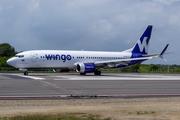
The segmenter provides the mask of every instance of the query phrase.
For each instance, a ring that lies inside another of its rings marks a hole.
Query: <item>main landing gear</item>
[[[86,75],[86,73],[80,73],[80,75]]]
[[[94,75],[101,75],[101,71],[98,71],[98,70],[94,72]]]
[[[25,70],[24,75],[28,75],[28,72],[26,71]]]
[[[94,75],[101,75],[101,71],[98,71],[98,70],[94,72]],[[86,73],[80,73],[80,75],[86,75]]]

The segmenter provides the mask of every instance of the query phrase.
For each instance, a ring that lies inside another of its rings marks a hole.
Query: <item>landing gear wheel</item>
[[[28,72],[26,71],[25,70],[24,75],[28,75]]]
[[[96,71],[95,70],[94,75],[101,75],[101,71]]]
[[[86,75],[86,73],[80,73],[80,75]]]

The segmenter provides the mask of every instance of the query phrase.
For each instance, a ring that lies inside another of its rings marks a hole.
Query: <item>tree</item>
[[[160,69],[160,65],[155,65],[151,64],[149,70],[149,71],[153,71],[158,70]]]
[[[5,62],[10,58],[6,57],[0,57],[0,68],[3,67],[12,67]]]
[[[139,72],[140,68],[140,64],[136,64],[134,65],[129,67],[123,68],[120,70],[123,72]]]
[[[3,43],[1,44],[0,45],[0,57],[10,57],[15,55],[15,51],[14,47],[13,47],[8,43]]]

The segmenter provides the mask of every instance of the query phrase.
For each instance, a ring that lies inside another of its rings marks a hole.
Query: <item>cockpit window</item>
[[[24,55],[19,55],[19,59],[20,58],[24,57]]]
[[[24,55],[15,55],[15,57],[19,57],[20,58],[24,57]]]

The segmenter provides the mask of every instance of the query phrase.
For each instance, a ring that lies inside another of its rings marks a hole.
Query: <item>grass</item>
[[[148,112],[146,111],[142,112],[144,111],[136,111],[137,116],[138,115],[149,114],[154,114],[156,112],[154,111]],[[121,112],[123,113],[134,114],[134,112],[128,112],[124,110],[124,111]]]
[[[141,112],[143,111],[136,111],[137,115],[150,114],[154,114],[155,112],[156,111],[146,112],[148,111]]]
[[[1,118],[0,116],[0,120],[7,120],[7,117],[6,117]]]
[[[128,114],[132,114],[132,112],[128,112]]]
[[[101,119],[99,115],[88,114],[88,115],[85,114],[80,116],[76,115],[66,114],[63,115],[61,114],[57,115],[31,115],[21,116],[17,115],[19,116],[7,117],[5,117],[1,118],[0,116],[0,120],[110,120],[110,118]]]
[[[151,114],[154,114],[155,112],[156,111],[151,111]]]

